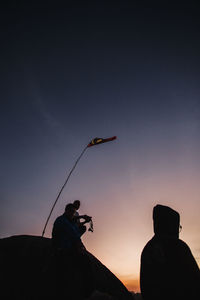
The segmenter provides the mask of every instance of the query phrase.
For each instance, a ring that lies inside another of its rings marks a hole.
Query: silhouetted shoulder
[[[192,254],[190,247],[185,243],[187,242],[182,241],[184,240],[178,239],[177,242],[177,244],[180,248],[181,249],[187,253],[192,255]]]
[[[166,259],[164,250],[162,245],[156,238],[152,238],[146,245],[143,250],[141,258],[142,262],[145,261],[145,263],[149,265],[153,264],[154,265],[155,263],[162,264],[166,262]]]
[[[196,261],[188,245],[183,241],[179,239],[178,242],[178,251],[180,262],[187,271],[188,273],[188,277],[190,277],[190,281],[191,281],[191,277],[200,285],[200,271]]]

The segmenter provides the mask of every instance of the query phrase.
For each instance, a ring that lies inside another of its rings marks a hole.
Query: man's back
[[[55,220],[52,232],[52,240],[54,247],[59,248],[65,249],[69,249],[76,245],[79,241],[80,243],[80,233],[77,226],[74,222],[71,222],[64,214],[60,216]]]
[[[143,250],[141,258],[140,282],[142,297],[143,295],[144,300],[177,300],[200,299],[200,271],[196,262],[187,244],[179,239],[180,219],[180,214],[169,207],[161,205],[154,206],[153,213],[154,237],[147,243]]]
[[[200,293],[200,272],[197,264],[187,244],[179,239],[171,238],[157,238],[155,235],[147,244],[144,248],[141,257],[141,270],[140,279],[141,289],[144,300],[155,299],[171,299],[181,300],[188,299],[199,299]]]

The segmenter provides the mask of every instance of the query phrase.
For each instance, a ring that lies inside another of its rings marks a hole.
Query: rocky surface
[[[6,238],[0,239],[0,252],[1,294],[7,295],[3,299],[14,299],[18,298],[22,300],[59,299],[80,300],[85,299],[96,300],[94,299],[126,300],[133,299],[133,297],[117,277],[96,258],[90,253],[86,251],[84,257],[75,257],[69,256],[65,253],[56,258],[51,245],[51,239],[36,236],[20,235]]]

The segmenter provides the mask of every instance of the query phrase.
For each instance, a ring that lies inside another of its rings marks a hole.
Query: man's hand
[[[90,222],[92,218],[92,217],[85,215],[84,214],[84,218],[86,222]]]

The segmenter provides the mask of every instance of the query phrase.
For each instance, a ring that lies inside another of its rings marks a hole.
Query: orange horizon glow
[[[140,285],[139,278],[137,279],[129,279],[125,277],[122,276],[122,277],[119,276],[121,275],[117,276],[120,280],[126,287],[129,291],[136,293],[140,293]]]

